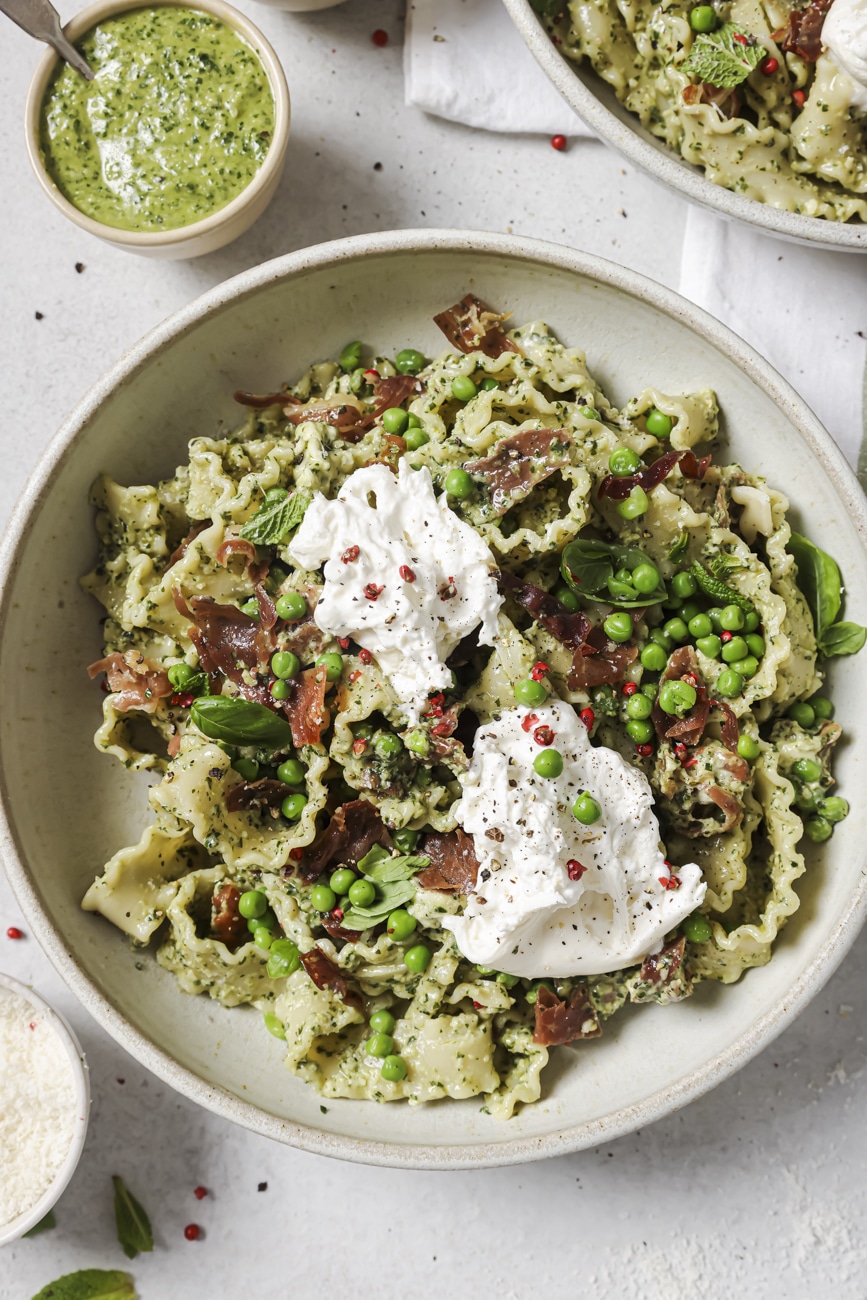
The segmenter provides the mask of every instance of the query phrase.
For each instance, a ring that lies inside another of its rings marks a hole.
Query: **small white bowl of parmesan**
[[[57,1202],[73,1175],[84,1147],[90,1107],[90,1087],[86,1060],[76,1036],[64,1018],[31,989],[0,972],[0,1143],[4,1152],[4,1169],[0,1187],[0,1247],[17,1239],[39,1223]]]

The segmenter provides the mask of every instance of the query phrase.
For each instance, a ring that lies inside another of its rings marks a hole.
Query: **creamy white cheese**
[[[851,105],[860,112],[867,113],[867,0],[834,0],[822,26],[822,43],[834,62],[848,77],[852,84]]]
[[[310,504],[290,548],[293,561],[313,570],[324,563],[325,584],[313,615],[318,626],[333,636],[349,636],[372,653],[406,708],[410,722],[417,721],[430,694],[450,687],[452,677],[444,662],[463,637],[480,624],[479,642],[493,646],[497,633],[497,614],[503,601],[491,572],[497,567],[492,554],[478,533],[450,510],[444,494],[437,499],[427,467],[414,471],[401,459],[397,478],[384,464],[358,469],[345,481],[334,501],[318,493]]]
[[[661,947],[663,937],[702,902],[706,889],[696,864],[671,869],[666,863],[648,780],[610,748],[593,746],[573,707],[557,700],[535,710],[513,707],[476,732],[473,757],[456,811],[459,824],[473,836],[480,865],[476,888],[461,916],[444,918],[443,925],[453,932],[460,951],[472,962],[522,977],[589,975],[622,969]],[[532,764],[542,748],[533,737],[537,727],[549,727],[565,763],[558,778],[538,777]],[[590,827],[580,824],[570,810],[581,791],[587,791],[602,807],[602,817]],[[570,880],[568,863],[579,878]],[[675,888],[664,885],[674,877]]]

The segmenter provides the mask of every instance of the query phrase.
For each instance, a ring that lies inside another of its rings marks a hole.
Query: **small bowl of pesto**
[[[274,196],[283,168],[290,121],[289,91],[279,59],[263,35],[245,16],[221,0],[197,0],[195,8],[173,0],[143,6],[139,0],[101,0],[80,12],[64,30],[96,71],[90,83],[50,51],[43,56],[32,81],[26,108],[26,139],[30,159],[42,188],[60,211],[81,228],[116,246],[146,256],[177,259],[199,256],[224,246],[250,228]]]

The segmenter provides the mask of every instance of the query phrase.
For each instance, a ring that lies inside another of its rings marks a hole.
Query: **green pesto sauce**
[[[48,85],[40,114],[41,146],[46,167],[62,194],[85,215],[112,227],[151,232],[182,227],[211,215],[245,190],[265,159],[274,126],[274,101],[266,72],[255,52],[231,27],[207,14],[191,9],[166,6],[132,10],[97,24],[77,44],[97,75],[90,83],[64,63]]]

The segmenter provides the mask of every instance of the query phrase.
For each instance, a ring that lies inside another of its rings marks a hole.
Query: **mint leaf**
[[[38,1235],[42,1232],[56,1227],[56,1218],[53,1210],[49,1210],[47,1214],[29,1230],[23,1234],[23,1238],[30,1238]]]
[[[32,1300],[136,1300],[136,1294],[132,1278],[127,1274],[118,1270],[86,1269],[62,1276],[42,1289]]]
[[[842,621],[832,625],[818,642],[819,650],[823,656],[828,657],[854,654],[861,650],[867,640],[867,628],[852,622]]]
[[[112,1176],[115,1192],[114,1203],[118,1241],[128,1258],[133,1259],[141,1252],[151,1252],[154,1247],[153,1236],[149,1219],[143,1207],[128,1190],[119,1176]]]
[[[668,559],[673,563],[678,563],[685,555],[689,545],[690,537],[689,533],[682,530],[677,539],[668,552]]]
[[[296,491],[281,500],[264,503],[246,524],[240,529],[240,536],[258,545],[276,545],[300,525],[311,499],[309,494]]]
[[[723,88],[732,88],[742,83],[768,53],[754,38],[733,23],[726,23],[713,32],[696,36],[689,55],[682,65],[682,70],[699,81]]]

